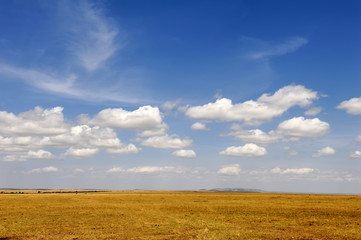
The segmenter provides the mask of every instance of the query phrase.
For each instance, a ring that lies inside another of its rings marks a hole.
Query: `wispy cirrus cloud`
[[[24,82],[34,88],[42,90],[52,94],[89,101],[106,101],[125,102],[134,103],[142,101],[136,97],[132,96],[121,91],[116,91],[116,88],[108,89],[105,87],[92,88],[89,83],[86,86],[78,81],[78,78],[75,74],[61,75],[60,76],[32,69],[28,69],[14,66],[3,63],[0,63],[0,75],[19,80]]]
[[[0,75],[6,78],[20,81],[34,88],[44,92],[63,97],[79,99],[92,102],[107,101],[134,103],[144,102],[144,92],[140,85],[134,86],[134,81],[131,82],[121,77],[116,71],[112,78],[104,81],[104,75],[102,71],[109,59],[117,54],[118,51],[126,45],[114,20],[106,16],[105,11],[100,2],[96,4],[88,1],[79,1],[75,2],[67,1],[59,1],[55,6],[59,16],[51,19],[57,23],[52,30],[61,37],[62,41],[60,45],[62,54],[55,55],[49,50],[53,57],[61,59],[64,64],[57,65],[45,64],[40,67],[36,65],[28,65],[24,66],[22,62],[16,63],[9,63],[4,60],[0,61]],[[101,82],[98,78],[101,73],[103,74]],[[137,94],[131,90],[136,88]],[[45,56],[48,50],[44,50]]]
[[[309,42],[308,39],[301,37],[293,37],[281,43],[277,44],[268,44],[268,45],[265,49],[258,51],[256,51],[250,54],[250,58],[255,60],[264,59],[269,59],[269,58],[283,55],[297,51],[299,48],[305,45]]]
[[[102,64],[115,54],[119,49],[123,47],[125,43],[121,41],[117,41],[119,36],[119,29],[113,24],[112,24],[110,19],[105,16],[104,11],[101,6],[95,4],[87,1],[81,1],[77,2],[65,2],[67,6],[61,11],[62,15],[68,16],[67,29],[72,36],[69,45],[69,49],[78,61],[79,65],[89,71],[94,71],[100,68]]]

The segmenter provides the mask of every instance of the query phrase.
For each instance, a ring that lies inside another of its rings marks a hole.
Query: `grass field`
[[[252,193],[181,192],[148,191],[127,191],[123,192],[75,193],[17,194],[0,194],[0,239],[361,239],[361,196],[323,195],[288,194]]]

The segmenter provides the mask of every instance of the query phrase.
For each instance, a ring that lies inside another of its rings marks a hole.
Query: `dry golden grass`
[[[124,192],[40,194],[0,194],[0,239],[361,239],[361,196],[321,195],[289,194],[243,193],[185,192],[144,191],[128,191]]]

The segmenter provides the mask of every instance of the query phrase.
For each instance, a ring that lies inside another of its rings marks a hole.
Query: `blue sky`
[[[361,33],[359,29],[361,5],[358,1],[217,1],[16,1],[4,0],[0,5],[0,187],[37,188],[167,189],[175,190],[226,187],[256,188],[273,191],[340,193],[361,193]]]

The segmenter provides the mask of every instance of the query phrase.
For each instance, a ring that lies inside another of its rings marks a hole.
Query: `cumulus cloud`
[[[281,122],[278,126],[276,130],[272,130],[267,133],[259,129],[244,130],[241,126],[237,124],[233,124],[230,129],[233,130],[229,133],[223,136],[234,136],[235,138],[245,142],[251,142],[265,145],[280,142],[296,141],[303,137],[310,137],[314,138],[322,136],[329,132],[330,128],[329,124],[318,119],[319,118],[310,119],[306,119],[303,117],[297,117]]]
[[[269,144],[277,142],[281,139],[281,136],[276,133],[277,132],[271,131],[268,133],[266,133],[261,130],[257,129],[247,130],[243,130],[241,126],[237,124],[233,124],[231,127],[232,132],[231,132],[225,135],[230,136],[234,136],[235,138],[245,142],[250,142],[262,144]]]
[[[163,136],[154,136],[141,141],[141,145],[149,147],[164,149],[174,149],[185,148],[191,146],[193,142],[191,139],[187,138],[181,139],[176,136],[177,135],[168,136],[170,135],[165,135]]]
[[[59,171],[57,170],[59,169],[53,166],[47,166],[49,167],[39,168],[33,169],[29,172],[32,173],[44,173],[55,172]]]
[[[348,155],[352,158],[361,158],[361,151],[360,151],[357,150],[352,152]]]
[[[223,167],[219,169],[217,173],[219,174],[226,175],[239,175],[241,171],[241,169],[239,165],[240,164],[235,164],[231,165],[223,166]]]
[[[95,125],[112,128],[119,129],[144,130],[157,130],[162,129],[167,127],[165,123],[162,122],[162,116],[158,108],[159,107],[143,106],[133,111],[128,111],[121,108],[105,109],[101,111],[91,119],[87,114],[78,115],[78,121],[83,124],[90,125]]]
[[[321,112],[322,111],[322,107],[315,107],[313,108],[312,108],[306,111],[304,114],[308,116],[315,116]]]
[[[314,157],[318,157],[325,156],[334,155],[336,152],[333,148],[329,147],[325,147],[319,150],[311,156]]]
[[[209,130],[209,128],[207,128],[205,124],[198,122],[197,122],[195,123],[191,126],[192,131],[193,130]]]
[[[352,98],[348,100],[341,102],[336,108],[345,110],[348,113],[354,115],[360,115],[361,113],[361,97],[357,98]]]
[[[114,130],[110,128],[104,128],[97,126],[92,127],[85,125],[80,125],[72,127],[66,134],[49,137],[45,137],[41,139],[40,144],[44,146],[65,148],[71,146],[76,149],[96,149],[100,148],[105,149],[108,153],[121,154],[127,154],[138,153],[140,150],[133,144],[129,144],[127,145],[121,142]],[[78,155],[72,150],[65,155],[74,156]]]
[[[36,159],[48,159],[52,157],[53,157],[52,153],[48,151],[42,150],[34,151],[30,150],[27,155],[29,157],[27,158]]]
[[[231,100],[226,98],[219,99],[214,102],[206,104],[202,106],[189,107],[185,113],[189,117],[199,119],[203,119],[221,121],[242,121],[249,125],[257,125],[273,119],[273,118],[281,115],[290,108],[294,106],[306,107],[311,104],[313,100],[318,99],[318,95],[317,92],[307,89],[303,86],[299,85],[289,85],[280,89],[272,95],[268,94],[264,94],[255,101],[251,100],[237,104],[233,104]]]
[[[192,150],[188,150],[180,149],[182,150],[177,150],[172,153],[172,155],[179,157],[186,158],[194,158],[196,157],[196,153]]]
[[[115,154],[135,154],[141,151],[141,148],[137,148],[134,144],[129,144],[125,146],[121,146],[117,148],[109,148],[106,150],[108,153]]]
[[[287,120],[283,122],[278,125],[277,132],[287,136],[293,137],[294,139],[298,139],[302,137],[319,137],[324,135],[329,132],[330,128],[329,124],[320,120],[317,118],[310,119],[306,119],[303,117],[294,117],[294,118]]]
[[[24,135],[28,136],[47,135],[55,135],[64,133],[67,131],[67,127],[64,122],[63,113],[62,115],[63,107],[56,107],[49,109],[44,109],[40,107],[35,107],[34,110],[29,111],[20,113],[17,115],[4,111],[0,111],[0,134],[7,136],[19,136]]]
[[[99,149],[97,148],[75,148],[71,147],[66,151],[65,156],[75,157],[78,158],[91,157],[95,155],[99,152]]]
[[[288,168],[283,170],[280,168],[273,168],[272,170],[271,168],[271,173],[278,174],[300,174],[298,175],[308,174],[316,171],[314,170],[316,169],[308,168],[297,168],[299,169],[294,168],[292,169]]]
[[[221,155],[232,156],[238,157],[242,156],[253,157],[260,157],[266,155],[267,153],[266,149],[255,144],[251,143],[247,144],[243,145],[245,146],[237,146],[239,147],[233,146],[229,147],[223,151],[220,152]]]
[[[40,148],[36,146],[36,142],[40,140],[39,139],[38,137],[27,136],[17,137],[6,137],[0,136],[0,153],[6,153],[4,154],[13,153],[25,153],[25,152],[34,148]]]

